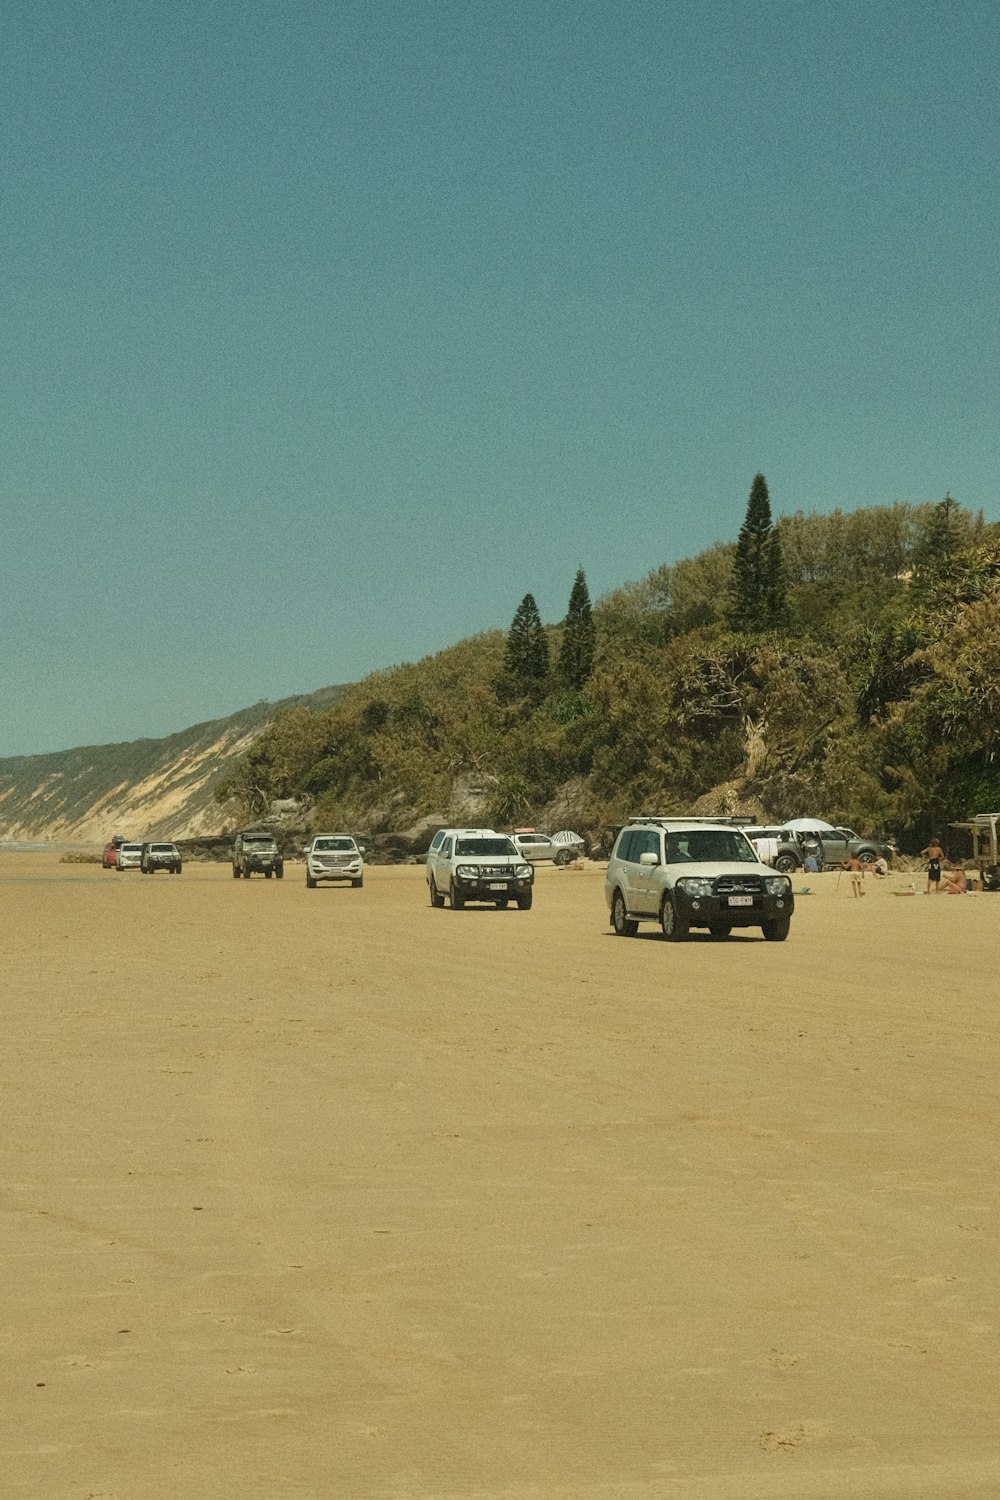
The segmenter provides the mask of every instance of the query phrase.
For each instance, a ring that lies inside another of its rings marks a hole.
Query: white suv
[[[608,865],[605,891],[612,925],[619,936],[635,936],[640,920],[659,922],[665,939],[683,941],[692,927],[707,928],[713,938],[726,939],[734,927],[760,926],[766,941],[783,941],[787,938],[794,905],[790,879],[763,864],[741,829],[697,819],[643,817],[633,819],[619,831]]]
[[[118,846],[116,853],[116,867],[119,871],[127,869],[137,869],[141,868],[142,845],[138,843],[124,842]]]
[[[362,854],[353,836],[346,834],[326,835],[316,835],[306,850],[306,887],[313,890],[320,881],[348,880],[355,889],[363,886],[364,863]]]
[[[532,904],[533,868],[508,837],[489,828],[440,829],[432,841],[426,860],[426,870],[431,906],[443,907],[447,896],[453,910],[461,910],[469,901],[488,903],[504,910],[513,898],[520,910],[528,910]]]

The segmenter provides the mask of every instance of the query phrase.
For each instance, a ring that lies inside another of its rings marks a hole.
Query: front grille
[[[487,865],[483,865],[479,867],[479,874],[481,878],[510,878],[514,875],[511,867],[506,865],[491,866]]]
[[[738,894],[759,896],[764,894],[764,883],[762,877],[734,875],[736,876],[721,876],[717,878],[714,885],[715,893],[719,895],[734,895]]]

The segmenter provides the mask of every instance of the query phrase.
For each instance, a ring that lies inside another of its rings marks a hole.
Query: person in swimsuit
[[[927,880],[926,893],[930,894],[933,885],[935,893],[940,893],[941,877],[941,861],[945,856],[936,836],[934,836],[929,846],[921,851],[921,855],[928,858]]]

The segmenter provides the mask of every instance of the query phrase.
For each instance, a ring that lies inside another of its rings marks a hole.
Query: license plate
[[[728,904],[730,907],[737,906],[753,906],[753,897],[749,895],[741,895],[739,896],[730,896],[728,899]]]
[[[507,888],[505,883],[491,883],[488,888],[492,891],[496,891],[501,892],[506,891]]]

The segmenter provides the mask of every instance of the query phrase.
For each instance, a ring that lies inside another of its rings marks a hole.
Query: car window
[[[458,839],[456,843],[456,856],[473,857],[497,857],[515,855],[517,851],[509,838],[505,837],[492,838]]]
[[[629,843],[627,858],[629,862],[638,863],[642,854],[655,853],[659,859],[660,848],[658,831],[652,829],[635,829],[628,835]]]
[[[448,858],[451,856],[452,846],[452,838],[445,838],[442,843],[440,852],[444,858]]]
[[[621,835],[618,858],[626,862],[631,862],[638,857],[634,852],[638,830],[628,830]]]

